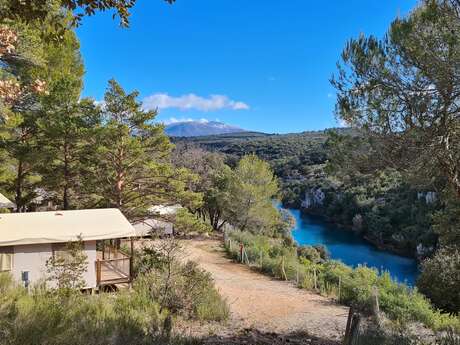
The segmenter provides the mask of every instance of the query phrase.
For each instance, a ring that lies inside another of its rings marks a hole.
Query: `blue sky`
[[[186,119],[215,119],[247,129],[275,133],[297,132],[338,126],[333,114],[335,94],[328,81],[336,69],[336,63],[347,40],[362,33],[383,36],[390,22],[399,14],[407,14],[416,4],[416,0],[335,0],[331,1],[285,0],[179,0],[172,6],[160,0],[139,0],[132,12],[130,28],[122,30],[109,12],[85,19],[83,25],[76,31],[79,37],[86,69],[84,95],[101,100],[109,78],[115,78],[127,90],[138,89],[146,107],[160,107],[159,121],[172,121]]]

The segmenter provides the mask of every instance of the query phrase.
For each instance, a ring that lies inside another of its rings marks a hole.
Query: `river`
[[[410,286],[414,286],[419,272],[416,260],[396,255],[386,251],[380,250],[353,232],[341,229],[334,225],[325,222],[318,217],[302,214],[298,209],[287,209],[296,220],[296,224],[292,231],[293,238],[300,245],[310,245],[321,244],[327,247],[332,259],[339,260],[348,265],[355,267],[359,265],[365,265],[370,267],[374,267],[380,270],[389,271],[391,276],[400,282],[404,282]]]

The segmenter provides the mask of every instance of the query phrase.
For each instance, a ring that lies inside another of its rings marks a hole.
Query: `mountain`
[[[245,130],[236,126],[232,126],[221,122],[215,121],[185,121],[183,122],[177,122],[170,124],[166,125],[165,130],[166,134],[172,137],[188,137],[203,136],[223,134],[232,133],[245,132]]]

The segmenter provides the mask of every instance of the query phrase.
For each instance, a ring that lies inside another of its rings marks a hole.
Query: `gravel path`
[[[226,258],[220,242],[216,240],[206,240],[200,241],[192,240],[185,242],[188,259],[197,261],[201,267],[211,273],[220,292],[228,301],[232,315],[232,323],[240,328],[250,328],[265,332],[275,332],[281,334],[287,334],[295,332],[306,332],[310,334],[328,339],[339,339],[344,332],[348,312],[348,308],[338,305],[329,299],[307,291],[299,289],[288,282],[279,281],[253,271],[243,265],[235,263]]]

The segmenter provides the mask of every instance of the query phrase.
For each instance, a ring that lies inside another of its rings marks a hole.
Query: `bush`
[[[219,321],[228,319],[229,311],[227,304],[216,291],[211,275],[197,266],[196,262],[189,262],[185,264],[178,259],[182,253],[182,248],[180,242],[174,239],[166,239],[155,243],[151,248],[145,248],[139,252],[136,267],[138,275],[133,288],[148,292],[145,292],[160,304],[160,311],[167,310],[174,314],[179,314],[185,317]]]
[[[297,249],[297,254],[298,256],[306,259],[314,263],[319,263],[321,260],[321,255],[319,251],[315,248],[311,246],[299,246]]]
[[[446,311],[456,313],[460,312],[460,251],[456,249],[449,249],[445,248],[438,250],[433,257],[425,260],[422,266],[422,272],[417,282],[420,291],[427,295],[435,304]]]

